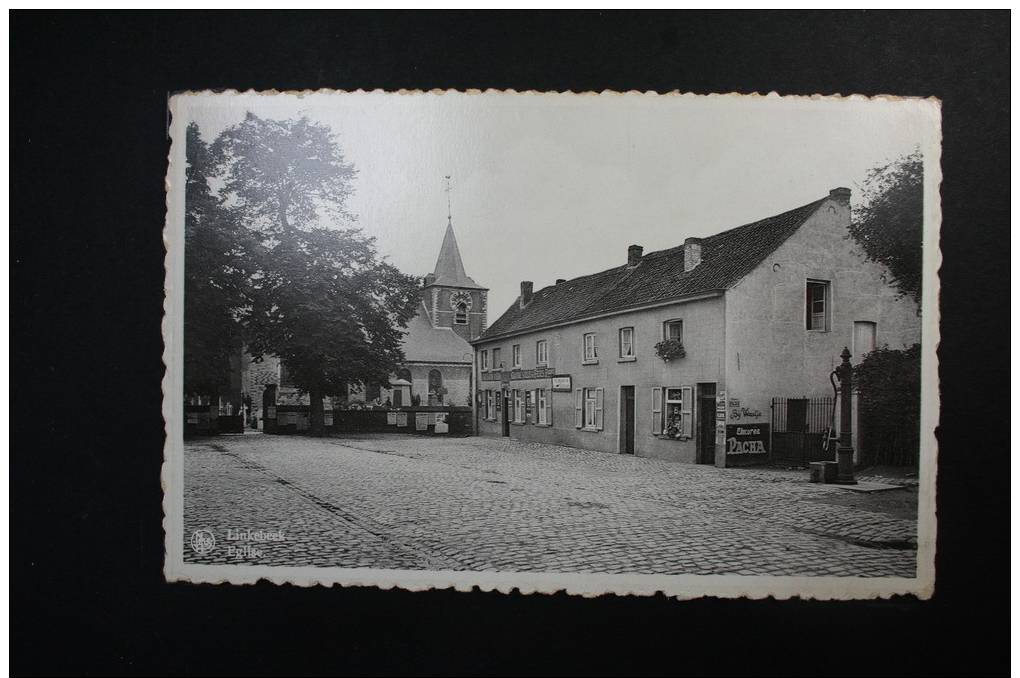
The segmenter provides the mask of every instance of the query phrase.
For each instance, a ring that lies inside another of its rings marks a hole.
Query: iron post
[[[837,461],[838,467],[836,484],[852,485],[857,483],[854,477],[854,467],[853,460],[854,452],[852,444],[852,379],[853,369],[850,361],[851,353],[845,346],[841,354],[842,362],[836,371],[840,384],[840,427],[839,442],[837,450]]]

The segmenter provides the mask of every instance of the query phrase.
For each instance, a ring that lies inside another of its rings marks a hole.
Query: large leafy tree
[[[377,255],[374,240],[352,226],[340,227],[335,224],[354,220],[345,208],[357,171],[345,159],[329,127],[303,117],[296,120],[266,120],[249,113],[245,120],[223,132],[213,147],[224,167],[224,197],[260,237],[263,248],[258,257],[259,270],[251,279],[251,305],[243,316],[249,351],[255,357],[273,353],[283,361],[297,386],[310,395],[312,433],[323,431],[322,397],[343,394],[349,383],[388,385],[388,376],[404,359],[401,342],[407,322],[415,313],[419,298],[419,280],[401,273]]]
[[[232,211],[226,207],[213,191],[210,182],[217,172],[217,161],[212,151],[202,138],[198,126],[192,122],[186,130],[185,245],[184,389],[186,394],[215,397],[229,387],[231,358],[239,354],[241,343],[241,328],[238,322],[239,312],[246,305],[249,276],[253,272],[252,251],[253,242]]]
[[[865,180],[863,188],[863,206],[857,210],[850,227],[850,234],[862,247],[869,258],[886,266],[893,275],[893,282],[903,294],[908,294],[920,303],[922,284],[923,188],[923,166],[920,151],[915,151],[888,164],[872,169]]]

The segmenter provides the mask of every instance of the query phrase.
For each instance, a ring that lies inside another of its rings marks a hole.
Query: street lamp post
[[[852,432],[852,379],[853,369],[849,361],[851,354],[848,348],[845,346],[841,354],[842,362],[835,372],[840,382],[840,427],[839,442],[837,450],[837,462],[838,466],[836,484],[852,485],[857,483],[854,477],[853,457],[854,453],[851,436]]]

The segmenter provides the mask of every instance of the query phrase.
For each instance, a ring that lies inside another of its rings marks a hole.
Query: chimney
[[[690,237],[685,239],[683,247],[684,261],[684,271],[686,272],[691,270],[698,266],[701,262],[701,238]]]
[[[643,247],[639,245],[633,244],[628,247],[628,252],[627,263],[628,267],[633,267],[638,265],[641,260],[643,252]]]
[[[849,206],[851,191],[849,188],[842,187],[838,187],[830,190],[829,194],[830,198],[844,205]]]
[[[555,284],[558,285],[565,282],[566,280],[561,278],[560,279],[556,279]]]
[[[520,308],[523,308],[531,301],[533,294],[533,281],[521,281]]]

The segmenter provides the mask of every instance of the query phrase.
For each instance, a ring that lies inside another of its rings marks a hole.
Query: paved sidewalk
[[[806,483],[807,472],[729,469],[680,464],[545,445],[490,438],[430,438],[395,434],[321,438],[258,435],[228,436],[185,443],[185,558],[187,562],[427,569],[680,574],[915,576],[916,522],[882,513],[823,503],[835,489]],[[230,540],[228,530],[283,531],[283,541]],[[190,547],[191,533],[201,528],[214,533],[217,547],[201,556]]]

